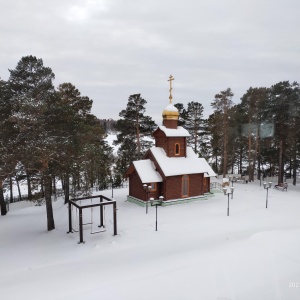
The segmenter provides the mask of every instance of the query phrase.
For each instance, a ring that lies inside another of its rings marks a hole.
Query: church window
[[[151,191],[156,191],[157,189],[157,184],[155,183],[151,183]]]
[[[182,197],[188,197],[189,195],[189,179],[188,175],[183,175],[182,180]]]
[[[175,155],[179,155],[180,153],[180,145],[181,144],[177,143],[175,145]]]

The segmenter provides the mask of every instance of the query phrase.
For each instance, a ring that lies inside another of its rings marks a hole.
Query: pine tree
[[[49,172],[49,164],[51,157],[55,151],[55,145],[48,129],[49,122],[45,122],[44,115],[47,110],[47,103],[55,92],[52,82],[54,75],[51,69],[43,66],[43,61],[32,56],[28,56],[22,58],[18,63],[15,70],[10,70],[9,82],[12,93],[13,113],[11,118],[19,132],[16,141],[16,156],[28,169],[35,169],[41,172],[46,188],[45,201],[46,199],[47,225],[48,230],[53,230],[55,227],[52,208],[51,196],[49,192],[51,189],[51,178]]]
[[[117,166],[118,172],[125,172],[129,165],[133,160],[137,160],[141,159],[146,150],[150,148],[152,144],[151,140],[145,138],[150,137],[156,125],[152,118],[145,115],[146,107],[145,109],[146,100],[142,98],[140,94],[134,94],[129,97],[126,109],[121,111],[118,115],[122,118],[117,121],[116,126],[116,130],[118,131],[117,140],[113,143],[116,145],[121,145],[121,146],[118,152],[118,159]]]
[[[299,84],[295,82],[291,84],[287,81],[277,83],[270,88],[270,96],[267,105],[266,116],[273,119],[275,128],[274,143],[274,147],[277,151],[278,163],[278,184],[282,183],[284,179],[284,167],[288,160],[287,153],[289,146],[289,133],[293,130],[297,130],[297,118],[299,110]]]
[[[4,172],[0,158],[0,179],[14,173],[16,164],[25,167],[23,174],[28,178],[27,183],[31,181],[29,177],[33,175],[40,176],[40,183],[46,200],[47,226],[48,230],[55,229],[51,199],[52,189],[52,182],[56,176],[60,176],[66,187],[65,198],[69,200],[69,177],[73,177],[73,182],[79,189],[83,187],[87,190],[95,184],[99,175],[107,177],[110,172],[112,161],[112,149],[104,140],[105,134],[99,119],[91,114],[92,100],[85,96],[81,96],[80,92],[70,83],[64,83],[59,86],[58,91],[54,89],[52,82],[54,75],[51,69],[43,66],[43,61],[32,56],[26,56],[19,61],[15,70],[10,70],[10,77],[8,82],[9,100],[2,105],[2,80],[0,88],[1,102],[0,113],[8,112],[6,118],[11,128],[7,127],[11,137],[5,144],[9,146],[13,158],[12,169]],[[0,135],[0,142],[5,138],[3,130]]]
[[[177,103],[173,105],[178,109],[179,115],[178,122],[178,126],[182,126],[185,127],[186,120],[187,116],[187,112],[182,103]]]
[[[185,128],[189,131],[190,135],[190,137],[188,137],[188,144],[193,148],[194,152],[198,154],[200,152],[202,139],[205,133],[205,121],[203,118],[203,111],[204,109],[202,104],[198,102],[193,102],[193,101],[188,103],[188,107],[186,113],[185,124]]]
[[[64,145],[60,146],[59,156],[57,159],[60,174],[63,176],[65,196],[65,204],[68,200],[70,191],[70,177],[77,178],[80,171],[80,163],[82,154],[82,150],[85,146],[85,140],[89,135],[87,127],[88,122],[87,121],[92,105],[92,100],[85,96],[82,96],[79,90],[75,86],[70,83],[63,83],[58,86],[57,95],[52,105],[52,111],[53,116],[49,116],[49,119],[56,119],[55,127],[57,131],[56,136],[61,138],[60,143]],[[98,138],[100,139],[103,135],[102,131]]]
[[[287,141],[287,153],[288,161],[286,165],[286,172],[289,172],[290,177],[293,178],[293,185],[296,185],[297,171],[300,165],[300,161],[299,157],[300,151],[300,87],[298,83],[294,82],[291,86],[293,92],[290,98],[291,105],[290,112],[289,125],[289,129],[287,133],[288,136]]]
[[[222,152],[222,172],[224,177],[227,173],[228,167],[228,155],[229,135],[229,131],[230,109],[233,104],[232,100],[233,94],[230,88],[225,89],[227,90],[222,91],[218,94],[215,95],[215,100],[211,104],[212,108],[216,111],[215,112],[213,120],[214,122],[215,132],[217,129],[219,138],[223,141],[219,145]],[[212,127],[212,122],[211,125]]]
[[[7,82],[0,79],[0,128],[1,126],[0,135],[0,190],[0,203],[1,215],[6,215],[7,211],[6,204],[4,200],[4,192],[3,188],[4,180],[9,177],[13,172],[16,162],[15,158],[13,154],[12,149],[14,149],[15,131],[13,124],[10,122],[11,112],[10,91]]]
[[[88,192],[90,187],[93,187],[96,182],[98,178],[102,181],[96,183],[100,186],[105,185],[108,180],[113,160],[112,148],[108,146],[107,142],[103,140],[104,134],[104,130],[99,121],[95,116],[91,115],[87,115],[85,125],[82,129],[81,145],[78,159],[75,164],[80,166],[79,170],[81,174],[83,185],[85,192]]]
[[[254,172],[256,168],[256,162],[258,158],[258,168],[260,171],[260,142],[262,137],[260,133],[263,126],[263,118],[262,120],[264,106],[265,106],[268,96],[268,89],[264,88],[252,88],[251,86],[241,99],[240,110],[244,118],[243,126],[242,131],[243,136],[247,137],[248,143],[248,164],[249,180],[252,181],[254,180]],[[260,173],[258,175],[260,178]]]

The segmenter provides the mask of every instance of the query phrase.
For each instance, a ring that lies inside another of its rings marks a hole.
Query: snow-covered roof
[[[189,132],[187,130],[180,126],[176,126],[178,127],[175,129],[168,128],[162,125],[163,126],[159,126],[158,128],[163,131],[166,135],[168,137],[186,137],[190,136]]]
[[[134,161],[133,164],[143,184],[144,183],[157,182],[161,182],[163,181],[162,178],[159,173],[155,170],[155,166],[153,162],[149,159],[144,160]]]
[[[204,158],[200,158],[196,155],[191,147],[187,147],[187,157],[167,157],[167,156],[163,148],[157,147],[152,147],[150,150],[155,158],[157,162],[160,166],[165,176],[174,176],[178,175],[187,174],[206,173],[206,177],[215,176],[216,175],[208,164]]]
[[[205,167],[207,171],[207,173],[204,173],[204,177],[212,177],[217,176],[216,174],[204,158],[198,158]]]

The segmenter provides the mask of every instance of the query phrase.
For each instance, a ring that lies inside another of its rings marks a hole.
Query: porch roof
[[[153,162],[149,159],[145,159],[145,160],[134,161],[133,164],[142,182],[142,183],[161,182],[163,181],[162,178],[159,173],[155,170],[155,166]]]
[[[161,168],[165,176],[173,176],[187,174],[193,174],[202,173],[206,174],[206,177],[216,176],[216,175],[208,164],[204,158],[200,158],[196,155],[191,147],[187,147],[187,152],[186,150],[187,156],[185,157],[167,157],[166,153],[163,148],[157,147],[152,147],[150,150],[157,162]]]

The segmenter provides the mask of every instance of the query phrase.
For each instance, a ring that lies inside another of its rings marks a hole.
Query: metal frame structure
[[[117,235],[117,210],[116,201],[112,199],[106,197],[102,195],[96,195],[98,196],[85,197],[68,200],[68,207],[69,227],[69,231],[66,233],[70,233],[77,232],[77,230],[74,230],[72,224],[72,208],[73,206],[77,209],[79,210],[79,242],[77,243],[85,243],[83,240],[83,225],[87,225],[83,223],[83,210],[87,208],[99,207],[100,211],[100,223],[98,227],[100,227],[104,228],[104,222],[103,224],[104,217],[104,213],[103,209],[105,205],[113,205],[113,212],[114,234],[112,235]],[[77,201],[84,200],[95,199],[93,198],[98,198],[100,199],[99,203],[95,203],[83,205],[77,203]],[[100,230],[101,231],[90,232],[93,233],[104,232]],[[91,223],[86,223],[89,224]]]

